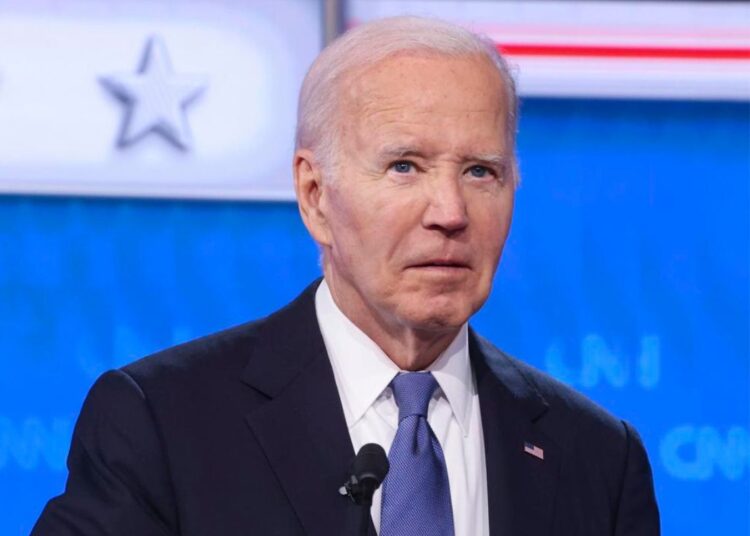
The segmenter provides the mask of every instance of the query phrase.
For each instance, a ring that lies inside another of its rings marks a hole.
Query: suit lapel
[[[508,357],[471,331],[470,352],[477,382],[485,448],[490,529],[491,535],[502,534],[543,536],[551,532],[553,510],[559,473],[561,452],[558,446],[544,431],[544,416],[548,408],[541,394]],[[537,447],[543,451],[543,459],[538,458],[539,451],[534,455],[525,451],[526,444],[530,448]]]
[[[317,322],[314,305],[316,282],[288,307],[266,320],[253,346],[253,354],[243,374],[243,381],[270,398],[268,402],[246,415],[246,419],[286,493],[307,534],[327,536],[355,531],[359,510],[347,497],[340,496],[337,489],[345,482],[354,454],[332,370]]]

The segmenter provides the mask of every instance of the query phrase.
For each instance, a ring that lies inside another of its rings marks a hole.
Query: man
[[[490,44],[464,30],[438,21],[398,17],[358,27],[326,49],[311,67],[301,91],[294,173],[298,204],[305,224],[322,251],[324,277],[284,309],[264,319],[176,347],[104,375],[91,390],[78,421],[69,456],[70,474],[65,493],[49,502],[33,534],[224,535],[332,535],[357,533],[361,508],[339,493],[356,450],[365,443],[380,443],[389,453],[392,469],[374,499],[371,528],[382,534],[533,535],[658,535],[659,521],[647,456],[634,429],[561,384],[498,350],[467,328],[467,320],[486,301],[510,224],[517,176],[514,154],[516,96],[505,64]]]

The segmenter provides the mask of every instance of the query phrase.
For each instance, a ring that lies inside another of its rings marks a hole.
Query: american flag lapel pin
[[[541,460],[545,459],[544,458],[544,450],[538,446],[533,444],[529,442],[524,442],[524,452],[533,456]]]

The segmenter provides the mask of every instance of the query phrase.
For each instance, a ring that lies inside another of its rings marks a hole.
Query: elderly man
[[[356,450],[366,443],[380,443],[389,453],[391,469],[374,498],[371,530],[383,535],[657,535],[659,522],[647,456],[634,429],[556,381],[497,350],[467,327],[468,318],[486,301],[511,220],[517,175],[514,154],[516,96],[506,65],[491,45],[466,30],[438,21],[396,17],[355,28],[322,52],[308,73],[300,97],[297,145],[293,167],[300,215],[322,252],[324,276],[290,305],[267,318],[177,347],[103,375],[92,388],[78,421],[69,456],[70,477],[64,494],[49,502],[33,534],[212,535],[333,535],[358,533],[361,508],[339,493]]]

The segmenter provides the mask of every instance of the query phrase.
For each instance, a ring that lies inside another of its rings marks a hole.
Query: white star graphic
[[[184,110],[200,95],[207,85],[206,77],[191,75],[180,75],[173,73],[165,45],[159,37],[152,37],[147,42],[141,64],[136,74],[118,74],[100,78],[100,83],[126,105],[126,114],[121,129],[118,141],[118,147],[126,147],[140,140],[151,132],[158,133],[180,149],[189,150],[192,144],[189,128]]]

